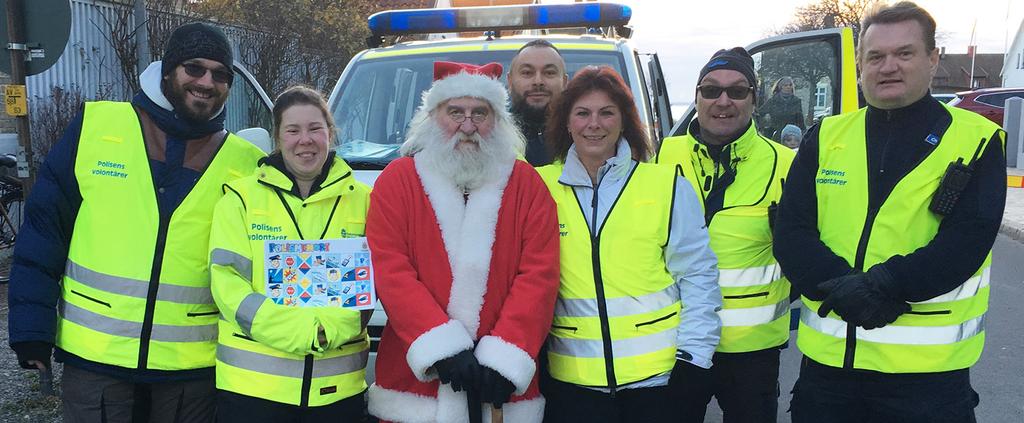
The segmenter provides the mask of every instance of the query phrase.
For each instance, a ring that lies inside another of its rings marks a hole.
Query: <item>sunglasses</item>
[[[210,69],[201,65],[193,63],[185,63],[181,65],[188,76],[195,78],[202,78],[208,71],[212,73],[212,81],[219,83],[230,84],[233,80],[233,73],[223,69]]]
[[[743,86],[720,87],[712,85],[698,85],[697,88],[703,98],[710,100],[718,99],[724,91],[728,97],[733,100],[742,100],[747,98],[753,90],[753,87]]]

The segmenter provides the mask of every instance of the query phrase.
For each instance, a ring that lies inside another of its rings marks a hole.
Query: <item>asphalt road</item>
[[[980,395],[981,401],[976,411],[977,421],[981,423],[1024,423],[1024,315],[1024,245],[1000,234],[994,246],[989,312],[986,316],[987,335],[985,349],[979,362],[971,369],[972,386]],[[790,423],[788,411],[791,390],[798,374],[800,354],[792,341],[790,347],[783,351],[780,373],[780,386],[782,394],[779,400],[778,423]],[[721,413],[714,401],[709,407],[705,422],[722,422]]]

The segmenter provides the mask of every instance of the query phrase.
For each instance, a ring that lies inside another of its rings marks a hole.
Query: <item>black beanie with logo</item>
[[[698,85],[708,73],[716,70],[725,69],[737,71],[744,75],[756,95],[757,85],[757,81],[754,69],[754,62],[747,50],[742,47],[736,47],[727,50],[723,49],[718,51],[714,54],[706,65],[701,69],[698,80]]]
[[[172,72],[177,66],[189,59],[200,58],[212,60],[221,63],[230,71],[233,63],[233,55],[230,44],[225,34],[217,27],[201,22],[194,22],[176,28],[165,44],[161,68],[161,74],[165,76]]]

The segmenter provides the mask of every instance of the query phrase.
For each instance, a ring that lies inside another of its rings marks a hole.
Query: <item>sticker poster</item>
[[[299,240],[277,241],[265,241],[265,294],[277,304],[296,307],[331,306],[362,310],[373,309],[377,302],[373,279],[374,274],[366,237],[329,240],[303,241]]]

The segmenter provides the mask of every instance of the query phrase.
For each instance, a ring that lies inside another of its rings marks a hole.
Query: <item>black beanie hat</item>
[[[727,69],[737,71],[744,75],[756,95],[757,85],[753,60],[749,53],[742,47],[735,47],[729,50],[723,49],[718,51],[713,55],[709,61],[701,70],[698,80],[698,85],[709,72],[716,70]]]
[[[217,27],[200,22],[194,22],[177,27],[165,43],[161,69],[162,76],[166,76],[184,61],[195,58],[202,58],[216,61],[222,64],[230,70],[233,63],[233,54],[226,35]]]

